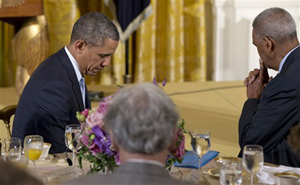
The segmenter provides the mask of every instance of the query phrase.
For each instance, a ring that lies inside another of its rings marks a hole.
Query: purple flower
[[[151,82],[155,85],[157,85],[157,81],[155,76],[153,79],[153,82]]]
[[[166,84],[166,77],[162,83],[163,88]]]
[[[112,152],[110,148],[111,148],[111,142],[109,137],[104,130],[103,130],[99,127],[98,126],[94,126],[92,129],[95,135],[94,142],[99,148],[101,152],[106,154],[110,156],[113,156],[114,153]]]

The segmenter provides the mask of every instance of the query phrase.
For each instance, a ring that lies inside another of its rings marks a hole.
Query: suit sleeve
[[[289,132],[289,130],[298,120],[298,104],[297,99],[298,93],[296,87],[291,80],[286,77],[278,77],[277,79],[273,79],[268,85],[264,91],[260,100],[256,99],[249,99],[245,102],[239,122],[239,142],[241,149],[248,144],[258,144],[263,146],[265,153],[273,152],[277,152],[276,149],[280,144],[285,143],[286,136]]]
[[[36,93],[36,95],[32,103],[32,111],[34,118],[35,116],[34,123],[36,132],[43,136],[45,142],[51,142],[52,146],[50,150],[51,153],[65,152],[67,149],[65,145],[64,134],[65,129],[66,125],[70,123],[70,113],[72,104],[70,96],[72,92],[71,93],[63,82],[50,82]]]

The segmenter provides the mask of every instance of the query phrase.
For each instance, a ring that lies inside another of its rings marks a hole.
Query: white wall
[[[299,27],[299,18],[300,10],[299,8],[300,0],[213,0],[212,3],[213,7],[214,25],[214,59],[213,80],[218,81],[243,80],[247,76],[249,71],[255,68],[259,68],[259,63],[258,61],[259,57],[255,47],[252,43],[252,22],[257,15],[266,8],[275,7],[280,7],[285,9],[294,17],[298,29]],[[277,72],[269,69],[270,76],[275,76]],[[298,35],[299,37],[300,28],[298,30]]]

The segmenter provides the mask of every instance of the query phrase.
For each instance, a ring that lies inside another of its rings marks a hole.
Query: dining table
[[[50,154],[46,159],[36,161],[36,168],[34,172],[32,161],[27,164],[26,170],[31,174],[42,181],[47,185],[55,185],[60,184],[79,177],[83,175],[88,175],[89,168],[89,164],[87,161],[83,161],[83,167],[82,169],[77,166],[70,166],[65,157],[65,154],[58,154],[54,155]],[[219,175],[211,173],[212,170],[217,171],[219,167],[215,160],[210,160],[206,165],[202,167],[202,178],[195,184],[204,185],[216,185],[220,184],[219,179]],[[170,171],[170,174],[173,178],[186,180],[190,180],[190,174],[198,174],[198,169],[185,168],[179,167],[174,167],[174,165]],[[250,175],[246,170],[242,177],[242,185],[250,184]],[[254,179],[254,184],[263,185],[265,183],[258,183],[257,176]],[[72,156],[72,152],[67,155]]]

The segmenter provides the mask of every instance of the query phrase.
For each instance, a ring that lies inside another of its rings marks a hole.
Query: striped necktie
[[[82,77],[79,82],[80,86],[80,90],[81,90],[82,97],[84,108],[86,107],[85,102],[85,82],[83,77]]]

